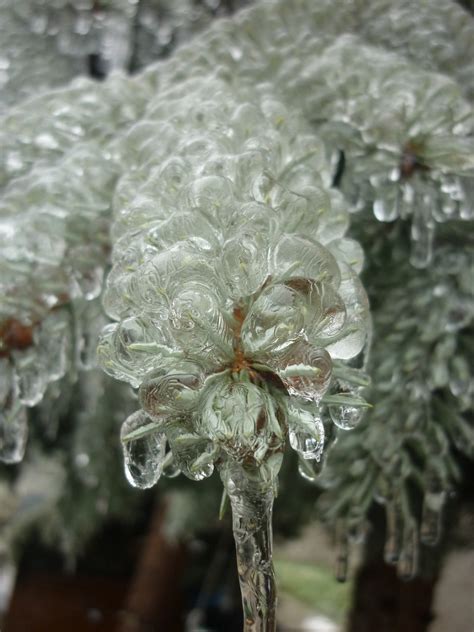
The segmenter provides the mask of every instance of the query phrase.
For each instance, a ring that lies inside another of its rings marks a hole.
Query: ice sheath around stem
[[[244,622],[243,632],[276,632],[276,612],[277,598],[272,556],[272,511],[275,492],[273,480],[266,480],[259,469],[255,468],[250,469],[233,462],[227,462],[220,467],[221,478],[231,503],[238,572],[242,597]]]

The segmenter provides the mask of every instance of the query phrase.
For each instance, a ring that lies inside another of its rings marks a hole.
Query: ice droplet
[[[125,473],[128,480],[133,486],[144,489],[151,487],[156,484],[161,475],[163,467],[163,461],[165,456],[166,438],[164,434],[157,430],[146,432],[146,426],[150,426],[151,420],[144,411],[138,410],[129,416],[122,425],[121,436],[124,458]]]
[[[364,408],[347,405],[341,405],[337,406],[329,406],[329,413],[335,425],[339,428],[345,430],[350,430],[357,426],[361,420],[365,412]]]
[[[200,481],[211,476],[214,470],[214,462],[217,452],[211,441],[193,432],[188,432],[184,431],[176,425],[170,425],[166,431],[176,465],[184,475],[194,481]]]
[[[382,222],[392,222],[396,220],[399,215],[399,202],[398,197],[394,197],[391,199],[378,199],[374,201],[373,208],[374,214],[377,219]]]
[[[279,375],[282,379],[290,395],[299,396],[305,399],[316,401],[320,400],[330,385],[332,374],[332,361],[328,352],[324,349],[314,349],[306,345],[298,345],[290,357],[284,359],[288,363],[285,369],[279,371]]]
[[[460,397],[469,392],[470,385],[471,383],[469,366],[465,358],[456,355],[452,360],[450,365],[449,386],[451,393],[456,397]]]
[[[411,247],[410,262],[414,267],[419,269],[426,268],[432,260],[433,254],[433,246],[435,230],[435,226],[433,221],[429,216],[429,209],[422,208],[414,213],[411,229]]]
[[[28,433],[27,414],[26,408],[21,404],[11,391],[5,405],[0,411],[0,461],[9,464],[19,463],[23,458],[26,446]]]
[[[310,433],[306,432],[295,432],[294,430],[290,430],[289,437],[291,447],[299,453],[305,459],[319,459],[322,450],[321,441]]]
[[[446,318],[446,331],[451,332],[459,331],[468,325],[472,318],[472,311],[469,305],[466,301],[458,300],[452,300],[447,311]]]
[[[183,472],[186,476],[192,480],[196,481],[200,481],[211,476],[214,470],[214,464],[209,462],[200,464],[197,459],[191,467],[186,468]]]
[[[88,466],[90,462],[90,456],[86,453],[82,452],[75,455],[74,461],[76,466],[79,468],[84,468]]]
[[[299,474],[306,480],[311,483],[317,482],[319,476],[322,470],[324,463],[323,458],[316,460],[308,460],[301,457],[299,459],[298,468]]]
[[[47,373],[41,365],[41,359],[35,349],[34,348],[23,351],[14,354],[15,368],[15,381],[20,401],[27,406],[32,407],[39,403],[42,399],[47,386],[48,378]]]
[[[289,408],[288,422],[290,427],[289,435],[290,445],[303,459],[314,460],[320,460],[324,446],[324,426],[317,410],[311,410],[307,407],[291,405]]]

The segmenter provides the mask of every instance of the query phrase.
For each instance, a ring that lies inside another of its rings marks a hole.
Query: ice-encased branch
[[[233,530],[236,550],[237,564],[242,596],[244,624],[244,632],[273,632],[276,628],[276,612],[277,598],[272,556],[272,511],[274,499],[274,481],[264,480],[259,471],[249,471],[236,464],[227,463],[220,472],[224,487],[231,502]]]

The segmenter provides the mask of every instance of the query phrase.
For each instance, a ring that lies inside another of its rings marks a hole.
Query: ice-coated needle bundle
[[[106,86],[85,81],[28,102],[4,118],[2,129],[2,160],[0,180],[3,187],[0,205],[0,270],[1,274],[0,329],[1,400],[11,440],[0,448],[0,459],[10,462],[21,460],[25,448],[27,414],[25,408],[37,405],[41,401],[48,385],[68,374],[72,380],[76,371],[90,368],[94,363],[98,332],[104,323],[100,301],[104,271],[109,261],[109,222],[111,199],[119,170],[117,164],[104,153],[104,147],[119,126],[130,124],[143,110],[146,89],[133,91],[133,102],[130,97],[130,79],[115,76]]]
[[[406,245],[397,233],[384,235],[375,222],[370,226],[357,224],[357,233],[366,235],[364,244],[370,257],[368,291],[373,303],[380,301],[374,311],[374,338],[368,370],[373,377],[373,388],[366,394],[373,405],[363,424],[334,446],[319,483],[328,488],[320,501],[321,514],[333,525],[337,523],[345,558],[349,551],[348,542],[364,531],[369,511],[375,502],[383,506],[386,517],[385,560],[397,565],[399,574],[406,579],[413,577],[423,563],[420,559],[420,543],[435,546],[442,536],[444,507],[462,473],[458,456],[460,452],[472,460],[474,453],[474,429],[472,425],[472,413],[474,406],[473,353],[474,289],[473,235],[461,224],[443,227],[442,243],[437,247],[431,267],[426,270],[416,270],[409,264]],[[381,252],[390,252],[390,265],[380,266]]]
[[[98,352],[101,365],[112,375],[140,388],[140,400],[145,413],[129,419],[124,437],[127,457],[132,459],[137,441],[156,455],[157,465],[143,452],[144,467],[157,471],[165,453],[155,445],[157,432],[166,435],[179,466],[187,475],[198,479],[211,473],[214,461],[228,458],[257,467],[280,458],[288,426],[291,444],[306,458],[320,458],[324,429],[317,410],[304,402],[320,402],[330,385],[334,360],[340,364],[356,356],[366,344],[369,323],[367,300],[356,273],[363,259],[357,243],[344,237],[348,215],[338,194],[327,189],[329,174],[322,143],[307,125],[263,88],[242,103],[224,83],[211,79],[186,82],[161,96],[156,108],[148,108],[147,120],[133,128],[117,150],[135,154],[136,168],[119,182],[116,195],[114,263],[104,300],[107,313],[120,321],[105,329]]]
[[[110,0],[0,0],[0,110],[40,91],[63,85],[78,75],[89,75],[103,77],[118,69],[135,72],[151,62],[168,55],[180,43],[189,39],[204,28],[216,17],[229,12],[229,6],[219,0]],[[243,0],[233,0],[231,9],[236,10]]]
[[[346,238],[347,212],[339,194],[328,189],[329,173],[322,142],[303,121],[279,102],[264,85],[246,93],[245,103],[223,82],[212,78],[187,81],[164,93],[148,106],[146,120],[132,128],[115,150],[134,156],[135,168],[118,183],[115,199],[113,268],[109,276],[104,302],[108,314],[120,321],[105,328],[98,351],[99,362],[108,373],[137,387],[142,408],[127,419],[121,429],[127,476],[136,487],[154,486],[165,466],[177,468],[194,481],[211,475],[216,464],[232,504],[245,611],[247,617],[274,617],[272,596],[263,587],[272,580],[270,521],[272,501],[287,437],[302,459],[320,461],[324,444],[324,416],[328,407],[335,423],[345,428],[356,423],[366,403],[356,392],[363,377],[358,370],[343,367],[367,345],[369,325],[368,302],[356,272],[363,261],[358,243]],[[344,377],[345,392],[334,392],[338,376]],[[251,541],[262,557],[250,553]]]

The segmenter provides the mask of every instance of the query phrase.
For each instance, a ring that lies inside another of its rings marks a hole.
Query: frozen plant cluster
[[[381,32],[391,32],[387,13],[379,16],[378,3],[340,3],[340,11],[334,11],[327,2],[262,3],[237,15],[234,21],[225,20],[209,31],[207,38],[198,38],[193,47],[186,47],[170,60],[178,81],[196,72],[213,73],[220,67],[246,84],[271,81],[288,105],[304,115],[316,128],[325,142],[334,175],[338,174],[338,161],[345,165],[336,183],[355,210],[364,208],[369,201],[378,220],[391,223],[399,218],[411,220],[412,262],[416,267],[428,266],[432,256],[436,225],[454,219],[471,220],[474,214],[472,199],[474,165],[473,114],[468,80],[456,81],[456,69],[470,67],[469,56],[474,38],[474,29],[471,18],[453,4],[444,10],[428,0],[418,15],[402,0],[393,4],[402,18],[406,35],[415,37],[429,9],[431,31],[439,35],[434,41],[443,43],[430,60],[402,56],[379,48]],[[454,37],[460,40],[456,48],[447,42]],[[366,31],[363,24],[373,24],[373,30]],[[253,21],[260,25],[258,38]],[[449,71],[449,77],[435,70]],[[425,39],[435,45],[425,33]]]
[[[41,401],[48,385],[68,375],[71,380],[80,371],[94,366],[98,331],[104,323],[100,301],[104,271],[109,261],[109,231],[111,198],[118,173],[117,166],[112,160],[102,157],[104,146],[115,134],[117,126],[127,126],[139,116],[144,106],[144,96],[135,91],[135,101],[130,101],[131,79],[116,77],[106,85],[83,80],[71,87],[31,100],[4,117],[2,129],[2,163],[0,179],[3,186],[0,208],[0,261],[2,297],[0,307],[0,343],[2,418],[3,439],[1,448],[2,460],[16,462],[22,458],[27,434],[27,407],[35,406]]]
[[[155,107],[150,104],[145,121],[133,127],[121,145],[125,155],[135,157],[135,167],[118,184],[116,191],[113,267],[108,279],[104,303],[107,313],[121,322],[106,327],[97,353],[105,371],[137,388],[143,410],[128,419],[123,430],[129,479],[140,487],[154,484],[160,475],[167,438],[179,469],[195,480],[212,474],[214,462],[229,459],[255,467],[281,461],[287,425],[291,443],[305,459],[320,459],[325,431],[316,407],[308,407],[304,401],[329,401],[335,423],[344,427],[363,401],[346,393],[323,400],[331,382],[333,361],[339,361],[341,374],[352,374],[340,364],[358,355],[366,343],[369,324],[367,301],[353,266],[360,270],[362,255],[357,243],[344,237],[349,215],[337,191],[328,191],[329,167],[325,162],[323,145],[307,125],[262,88],[242,104],[226,84],[214,79],[197,79],[161,93]]]
[[[63,270],[72,264],[74,277],[81,277],[81,266],[88,267],[86,277],[89,283],[101,275],[100,264],[94,268],[94,261],[108,256],[107,237],[99,238],[108,230],[111,193],[119,173],[128,170],[122,181],[134,184],[135,170],[127,162],[127,150],[122,149],[123,158],[107,151],[98,157],[98,148],[113,144],[114,131],[125,129],[141,116],[151,95],[194,74],[220,75],[230,84],[248,85],[268,81],[280,87],[288,107],[302,109],[326,140],[326,151],[334,169],[334,154],[343,147],[347,169],[341,180],[341,188],[358,163],[366,159],[365,183],[356,183],[355,189],[368,191],[367,197],[379,193],[380,161],[391,177],[397,156],[402,169],[411,167],[414,176],[425,178],[424,185],[431,194],[450,199],[448,214],[469,217],[466,198],[458,195],[461,186],[469,187],[469,171],[471,164],[470,110],[454,82],[411,65],[401,58],[366,46],[352,36],[328,37],[327,33],[344,29],[343,23],[355,29],[353,21],[330,10],[322,3],[308,6],[303,1],[290,8],[283,4],[263,4],[240,14],[233,20],[222,20],[203,37],[181,49],[168,62],[150,70],[132,84],[120,77],[112,79],[103,87],[87,83],[39,99],[34,106],[27,104],[5,118],[5,156],[2,168],[11,214],[19,207],[43,220],[26,196],[34,173],[40,170],[43,201],[51,214],[51,201],[56,194],[65,218],[77,202],[84,211],[97,213],[99,206],[104,210],[104,233],[91,229],[92,223],[85,221],[82,234],[74,224],[74,237],[87,252],[86,263],[67,254],[68,262],[62,267],[62,240],[50,239],[55,230],[44,221],[44,231],[55,248],[47,246],[45,280],[57,273],[69,284]],[[442,134],[432,143],[451,142],[448,165],[445,156],[434,156],[430,168],[418,169],[418,159],[403,153],[416,130],[427,126],[422,108],[413,107],[421,80],[434,89],[429,103],[433,130],[441,124]],[[11,319],[22,313],[18,308],[26,302],[16,280],[12,280],[13,293],[18,303],[7,301],[3,338],[10,339]],[[448,181],[450,171],[466,173],[449,191],[441,191],[444,181],[432,177],[437,168]],[[6,249],[6,266],[12,263],[13,275],[27,276],[32,273],[32,262],[21,261],[27,271],[20,272],[15,265],[15,254]],[[387,111],[397,133],[398,150],[383,124]],[[354,82],[346,82],[347,59],[362,59],[353,63]],[[365,69],[371,54],[379,59],[369,80]],[[391,201],[397,183],[390,181],[393,186],[380,188]],[[326,35],[320,39],[312,34],[316,25],[324,26]],[[41,106],[53,114],[47,122],[40,121]],[[60,106],[73,93],[76,98],[74,106]],[[380,158],[370,161],[375,145],[380,147]],[[53,171],[57,179],[45,180],[44,169]],[[92,170],[90,175],[75,163],[81,160]],[[72,180],[63,178],[67,165],[71,165]],[[29,315],[19,321],[36,322],[42,319]],[[92,172],[98,180],[84,191],[83,180],[94,183]],[[335,78],[333,85],[323,82],[330,72]],[[47,298],[54,303],[65,287]],[[13,340],[12,348],[32,345]],[[384,200],[373,199],[375,208],[380,208]],[[406,124],[404,115],[410,110],[410,125]],[[407,181],[401,180],[399,188],[408,189]],[[42,299],[33,303],[36,310],[44,303]],[[58,166],[58,158],[65,155],[69,157]],[[388,158],[387,148],[392,147],[393,158]],[[424,242],[423,235],[415,231],[415,237]],[[31,254],[38,247],[32,238]],[[365,108],[370,109],[371,117],[364,117]],[[100,293],[100,279],[93,292]],[[260,25],[257,39],[255,31],[256,22]],[[14,222],[21,221],[21,215],[15,215]],[[400,108],[389,108],[395,102]]]
[[[136,71],[161,58],[166,57],[180,44],[188,41],[196,34],[209,25],[212,19],[227,15],[250,3],[250,0],[140,0],[137,4],[134,21],[134,28],[133,45],[129,67],[131,71]]]
[[[474,174],[473,112],[471,104],[463,98],[462,91],[454,81],[440,74],[429,73],[389,53],[379,53],[374,65],[374,48],[362,45],[353,35],[339,38],[320,55],[317,61],[317,72],[311,71],[307,85],[301,86],[301,79],[297,79],[300,98],[302,89],[309,118],[322,126],[320,131],[329,146],[344,156],[344,169],[337,183],[357,212],[371,204],[376,218],[383,222],[392,222],[399,218],[411,219],[412,265],[423,268],[431,262],[436,224],[455,219],[474,220]],[[326,76],[332,76],[330,89],[323,90]],[[372,63],[372,73],[366,70]]]
[[[363,256],[357,243],[345,237],[349,216],[340,193],[330,190],[330,169],[325,159],[324,145],[305,122],[285,107],[265,85],[247,92],[244,104],[235,88],[216,78],[204,76],[164,88],[148,106],[145,120],[135,125],[114,150],[129,167],[117,185],[114,199],[113,254],[104,302],[107,313],[119,322],[104,329],[98,351],[99,363],[111,375],[138,387],[141,409],[129,416],[121,428],[127,478],[140,488],[153,486],[164,471],[172,476],[180,471],[194,481],[209,477],[217,466],[232,506],[238,565],[247,620],[274,620],[275,594],[271,556],[271,512],[287,437],[303,461],[321,462],[325,436],[323,413],[345,430],[357,424],[367,403],[358,393],[365,374],[345,365],[367,346],[370,326],[367,298],[357,275]],[[338,376],[346,387],[338,392]]]
[[[455,480],[453,442],[461,428],[466,451],[472,438],[464,415],[472,404],[466,360],[464,338],[472,324],[472,305],[466,273],[468,258],[453,272],[448,237],[454,225],[458,236],[471,226],[474,169],[472,123],[474,25],[471,17],[453,2],[370,1],[280,0],[259,3],[230,19],[217,20],[208,31],[132,80],[117,74],[101,85],[87,81],[31,99],[1,118],[2,154],[0,353],[3,366],[3,459],[17,461],[24,450],[25,407],[38,404],[48,384],[83,368],[103,317],[99,308],[105,270],[113,264],[103,305],[116,323],[106,327],[98,354],[107,371],[138,389],[142,409],[127,419],[122,435],[129,479],[144,487],[154,483],[163,471],[202,478],[218,465],[237,518],[234,524],[249,613],[260,607],[251,596],[259,594],[270,612],[272,597],[260,595],[270,568],[271,537],[261,539],[264,567],[256,568],[245,554],[245,531],[257,538],[268,531],[274,483],[286,437],[300,454],[300,471],[309,480],[320,474],[333,491],[331,518],[346,518],[349,505],[361,524],[375,495],[404,510],[388,513],[401,525],[396,537],[415,543],[418,527],[403,493],[377,492],[379,480],[397,488],[400,468],[426,489],[446,490]],[[375,346],[369,372],[374,376],[372,421],[355,434],[341,432],[361,419],[366,361],[353,359],[366,345],[368,327],[367,303],[357,275],[363,263],[359,243],[347,238],[349,211],[357,238],[367,252],[366,279],[375,320]],[[386,442],[394,454],[371,476],[383,419],[392,441]],[[409,459],[412,444],[421,451],[428,468],[417,478],[417,458]],[[321,457],[323,436],[335,442],[326,468]],[[440,464],[432,477],[427,464],[441,444]],[[352,495],[335,493],[351,484]]]
[[[59,55],[55,44],[54,37],[34,34],[14,8],[29,6],[28,1],[14,3],[10,0],[1,0],[0,5],[0,112],[22,99],[38,91],[61,85],[68,82],[75,76],[86,72],[85,61],[80,59]]]
[[[63,0],[0,0],[0,111],[22,99],[49,88],[60,87],[77,76],[91,75],[101,78],[116,70],[135,72],[151,62],[168,55],[181,42],[188,40],[210,23],[213,18],[236,9],[245,2],[235,0],[231,5],[215,0]]]
[[[126,128],[139,118],[151,93],[149,82],[136,82],[118,75],[110,78],[106,86],[81,78],[72,85],[44,96],[40,95],[4,115],[0,133],[2,146],[0,220],[0,261],[2,298],[0,302],[0,392],[2,427],[1,459],[7,462],[17,462],[23,457],[27,436],[27,409],[40,403],[48,386],[66,376],[69,381],[76,380],[81,371],[94,367],[98,332],[105,322],[100,302],[104,272],[110,261],[110,231],[111,199],[120,168],[115,161],[100,156],[103,149],[116,135],[118,129]],[[5,18],[1,23],[2,57],[0,64],[7,89],[1,100],[19,100],[24,88],[34,92],[44,75],[35,71],[47,68],[50,80],[64,81],[83,70],[80,64],[65,62],[65,58],[50,48],[52,36],[69,33],[60,20],[69,20],[76,10],[85,14],[92,9],[89,2],[74,5],[67,2],[46,5],[41,2],[16,5],[5,2],[0,9]],[[25,23],[34,18],[45,27],[37,37],[25,31]],[[72,60],[85,52],[63,43]],[[26,69],[32,65],[35,76],[30,83],[25,75]],[[61,389],[52,388],[49,396],[62,397]],[[108,9],[118,11],[121,6],[109,4]],[[131,4],[126,2],[129,17]],[[30,15],[34,3],[37,9]]]
[[[2,499],[2,510],[0,516],[0,565],[3,574],[5,561],[14,561],[18,554],[19,544],[33,524],[38,529],[43,541],[61,552],[67,564],[74,565],[78,555],[107,521],[116,518],[124,524],[133,520],[144,498],[135,493],[123,476],[122,457],[118,435],[123,416],[134,410],[136,402],[131,392],[99,370],[83,371],[75,382],[67,377],[49,385],[42,401],[32,412],[33,435],[30,439],[29,448],[16,477],[2,477],[0,492]]]
[[[29,0],[21,3],[14,3],[12,9],[34,35],[53,37],[59,55],[86,59],[90,55],[97,55],[101,57],[107,69],[122,68],[126,65],[130,54],[131,34],[134,16],[136,12],[137,0]]]
[[[400,228],[384,235],[377,224],[368,227],[362,224],[356,226],[357,235],[365,234],[365,245],[370,258],[367,274],[367,283],[374,319],[374,342],[368,369],[374,377],[372,387],[366,395],[373,405],[364,422],[335,446],[318,482],[327,489],[320,503],[322,515],[332,524],[337,524],[341,539],[341,559],[346,570],[350,544],[365,531],[369,509],[375,501],[385,508],[387,530],[385,556],[388,562],[397,564],[401,576],[408,579],[416,573],[420,562],[420,543],[433,546],[438,543],[442,532],[444,507],[461,474],[457,454],[474,457],[474,431],[471,420],[474,405],[473,372],[474,279],[473,238],[459,223],[444,227],[431,267],[422,271],[414,269],[407,260],[407,249]]]

